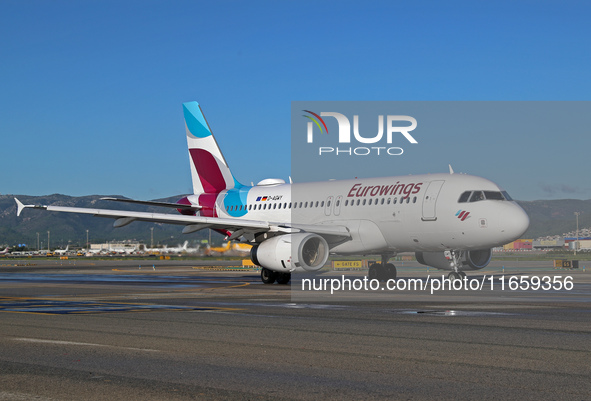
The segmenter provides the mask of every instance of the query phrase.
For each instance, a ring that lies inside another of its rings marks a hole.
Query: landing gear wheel
[[[457,272],[460,274],[461,278],[462,279],[468,276],[467,275],[465,272],[461,271],[462,272]]]
[[[266,268],[262,268],[261,271],[261,279],[264,284],[272,284],[276,281],[278,273]]]
[[[291,278],[291,273],[279,273],[277,277],[277,283],[280,284],[288,284]]]
[[[395,280],[397,276],[397,271],[395,266],[393,265],[395,264],[387,263],[385,266],[385,272],[386,280],[392,279]]]
[[[381,265],[377,263],[373,263],[375,264],[370,265],[368,275],[369,280],[378,280],[380,279]]]
[[[448,274],[448,279],[455,281],[456,280],[461,280],[462,278],[461,274],[457,272],[452,272]]]

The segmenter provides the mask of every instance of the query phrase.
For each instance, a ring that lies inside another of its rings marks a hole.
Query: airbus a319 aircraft
[[[287,183],[279,179],[266,179],[253,186],[242,185],[234,178],[197,101],[183,104],[193,188],[193,193],[174,203],[108,198],[113,201],[127,202],[178,209],[179,214],[155,213],[55,206],[25,205],[16,199],[18,216],[26,208],[38,208],[50,211],[81,213],[116,219],[113,227],[122,227],[137,220],[182,225],[184,234],[210,228],[222,233],[230,240],[238,240],[252,244],[251,257],[254,263],[261,266],[261,278],[264,283],[288,283],[294,271],[317,271],[324,266],[330,254],[343,255],[380,254],[382,261],[369,267],[368,278],[383,280],[396,278],[396,268],[388,260],[399,252],[415,252],[419,263],[450,271],[450,278],[461,279],[466,270],[483,269],[491,260],[491,248],[505,244],[519,238],[529,227],[529,218],[522,208],[494,183],[481,177],[459,174],[437,174],[383,177],[307,183]]]

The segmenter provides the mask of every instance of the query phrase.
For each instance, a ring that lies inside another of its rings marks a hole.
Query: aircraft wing
[[[317,234],[325,238],[331,247],[347,241],[351,239],[351,234],[348,228],[344,226],[331,225],[317,224],[319,225],[303,224],[293,223],[285,226],[290,228],[293,231],[308,232]]]
[[[43,205],[25,205],[16,198],[14,198],[17,204],[17,216],[19,216],[25,208],[43,209],[49,211],[88,214],[98,217],[115,218],[114,227],[122,227],[135,221],[141,221],[173,224],[185,226],[182,233],[190,233],[206,228],[226,230],[231,233],[228,239],[233,240],[249,232],[280,232],[284,233],[303,232],[310,232],[322,236],[330,243],[341,243],[351,238],[349,230],[343,226],[313,225],[282,223],[278,223],[256,220],[250,220],[184,215],[117,210],[71,207]]]
[[[173,214],[142,212],[102,209],[70,207],[41,205],[25,205],[16,198],[17,207],[17,215],[18,217],[25,208],[43,209],[49,211],[89,214],[98,217],[115,218],[114,227],[122,227],[134,221],[142,221],[174,224],[187,226],[183,232],[191,232],[206,228],[212,228],[225,229],[229,231],[234,231],[241,228],[256,229],[263,231],[271,229],[269,223],[263,221],[245,220],[196,216],[190,216]]]

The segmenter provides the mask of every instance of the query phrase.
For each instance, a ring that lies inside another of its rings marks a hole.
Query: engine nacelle
[[[477,270],[486,267],[490,262],[492,255],[492,249],[484,249],[482,250],[475,250],[462,252],[461,260],[462,266],[461,270]],[[415,256],[418,262],[421,264],[444,270],[452,270],[451,261],[446,258],[443,252],[416,252]]]
[[[470,269],[475,270],[482,269],[488,265],[492,257],[492,249],[484,249],[482,250],[476,250],[465,252],[464,258],[463,260],[463,264],[468,266]]]
[[[328,244],[324,238],[316,234],[308,233],[291,234],[279,235],[264,241],[251,249],[251,258],[253,263],[277,272],[306,271],[316,271],[323,267],[327,260],[329,255],[329,248]]]

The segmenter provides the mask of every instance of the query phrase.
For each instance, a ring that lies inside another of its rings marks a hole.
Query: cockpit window
[[[503,200],[506,198],[504,198],[502,193],[498,191],[484,191],[485,198],[488,200]]]
[[[483,200],[496,200],[505,201],[503,200],[511,201],[513,200],[506,191],[466,191],[462,193],[458,200],[458,203],[475,202]]]
[[[463,193],[462,194],[457,202],[462,203],[463,203],[467,202],[469,198],[472,191],[467,191]]]
[[[471,196],[469,202],[475,202],[480,201],[485,199],[482,191],[474,191]]]

